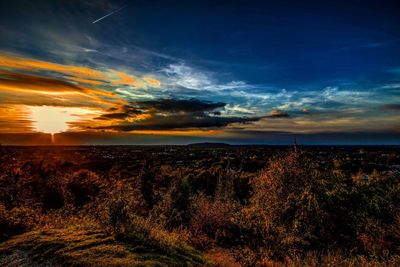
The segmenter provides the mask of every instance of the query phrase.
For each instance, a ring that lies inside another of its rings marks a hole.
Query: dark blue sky
[[[197,1],[203,4],[194,4],[191,0],[184,4],[174,1],[167,1],[160,4],[150,4],[130,3],[126,9],[106,22],[101,27],[115,26],[113,20],[119,20],[118,24],[125,29],[116,35],[132,41],[138,45],[176,57],[193,61],[200,65],[217,70],[221,68],[241,79],[263,84],[272,83],[281,86],[299,86],[338,80],[347,80],[374,83],[391,77],[385,70],[397,67],[399,56],[399,8],[393,3],[382,1],[369,2],[365,1],[333,1],[329,4],[324,1],[233,1],[228,4],[224,1]]]
[[[378,133],[376,143],[386,143],[385,134],[396,135],[400,130],[400,4],[393,1],[103,1],[86,0],[82,1],[14,1],[0,4],[0,51],[3,55],[88,68],[104,72],[110,69],[120,71],[139,79],[150,77],[160,82],[160,86],[149,86],[142,88],[136,84],[116,84],[108,81],[96,87],[116,94],[132,105],[136,103],[142,113],[152,117],[145,120],[127,120],[112,123],[112,131],[153,130],[216,130],[220,132],[211,138],[260,142],[260,136],[273,136],[278,132],[304,135],[312,143],[313,136],[318,135],[318,143],[325,138],[328,144],[336,132],[340,137],[352,132],[354,142],[361,143],[363,134],[371,141],[371,132]],[[171,107],[162,110],[152,107],[149,113],[149,101],[158,108],[155,102],[165,104],[166,99],[172,105],[186,105],[186,100],[202,107],[195,111],[181,110]],[[70,82],[69,76],[51,69],[29,70],[28,73]],[[10,68],[9,63],[0,68],[26,74],[28,69]],[[4,106],[17,102],[8,93]],[[203,107],[202,103],[223,103],[216,107]],[[179,120],[188,122],[177,125],[168,121]],[[114,11],[118,11],[97,22],[92,22]],[[63,106],[52,98],[54,106]],[[32,105],[21,100],[21,105]],[[127,111],[119,107],[119,113]],[[110,129],[102,125],[102,131]]]

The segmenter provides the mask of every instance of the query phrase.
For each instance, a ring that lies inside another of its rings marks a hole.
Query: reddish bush
[[[231,241],[230,239],[235,239],[235,213],[237,210],[237,206],[231,202],[223,202],[219,200],[212,201],[203,194],[199,194],[193,199],[190,210],[191,216],[189,227],[194,236],[204,240],[204,234],[214,241],[220,243]]]

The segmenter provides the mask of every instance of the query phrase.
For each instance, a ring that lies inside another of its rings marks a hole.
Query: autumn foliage
[[[68,163],[60,161],[48,162],[25,162],[11,161],[5,154],[1,163],[0,188],[0,239],[6,240],[13,236],[35,229],[62,228],[70,223],[96,225],[122,242],[146,244],[161,253],[172,253],[191,246],[201,251],[218,251],[217,256],[223,251],[230,251],[229,257],[225,254],[221,256],[227,262],[235,261],[244,266],[260,266],[295,265],[300,262],[310,265],[331,261],[359,264],[371,262],[398,262],[400,242],[400,178],[397,172],[372,172],[365,181],[362,171],[355,173],[347,172],[333,163],[330,167],[322,166],[310,152],[289,150],[265,161],[265,168],[256,172],[230,169],[230,164],[222,161],[208,169],[176,168],[170,165],[158,166],[147,159],[136,175],[130,175],[128,169],[115,166],[105,170],[102,165],[83,168],[79,162]]]

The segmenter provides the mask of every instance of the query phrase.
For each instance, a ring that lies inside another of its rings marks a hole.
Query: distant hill
[[[193,147],[197,147],[206,148],[208,147],[213,148],[230,147],[231,147],[231,145],[226,143],[220,143],[214,142],[216,143],[210,142],[205,142],[203,143],[195,143],[189,144],[186,146]]]

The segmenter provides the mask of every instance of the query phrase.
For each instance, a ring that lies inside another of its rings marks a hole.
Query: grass
[[[151,244],[128,242],[120,242],[100,230],[95,230],[75,229],[71,228],[69,229],[57,229],[34,231],[16,236],[7,241],[0,244],[0,266],[202,266],[207,265],[207,260],[198,252],[190,248],[181,248],[164,250],[157,246]]]

